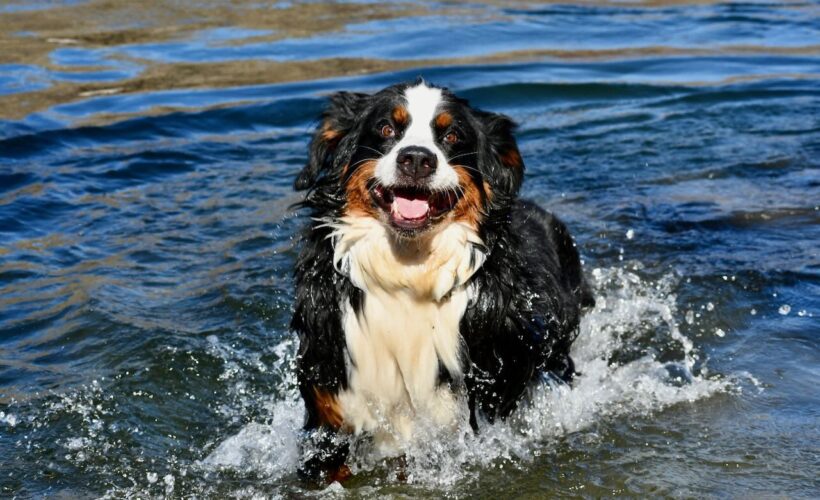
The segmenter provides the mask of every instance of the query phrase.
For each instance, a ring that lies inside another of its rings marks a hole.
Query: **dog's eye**
[[[458,142],[460,140],[459,139],[458,135],[454,132],[449,132],[449,133],[445,135],[443,139],[446,143],[450,144],[454,144]]]
[[[391,125],[387,124],[386,124],[381,127],[381,128],[380,132],[382,136],[387,138],[396,136],[395,135],[395,130]]]

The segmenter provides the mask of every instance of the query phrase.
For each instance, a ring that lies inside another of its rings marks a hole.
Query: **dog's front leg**
[[[307,416],[305,425],[301,451],[302,462],[298,472],[301,477],[311,481],[342,482],[351,477],[352,473],[345,463],[349,450],[349,444],[346,434],[341,430],[342,424],[342,418],[336,397],[331,393],[315,386],[301,388],[302,395],[306,405]]]

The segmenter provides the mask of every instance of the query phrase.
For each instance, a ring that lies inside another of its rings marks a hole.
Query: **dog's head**
[[[400,238],[416,238],[453,222],[461,222],[478,231],[490,210],[508,207],[521,185],[524,167],[513,135],[514,123],[507,117],[474,109],[446,89],[438,88],[419,82],[394,85],[372,95],[345,92],[334,94],[314,134],[310,147],[309,161],[294,184],[297,189],[324,188],[337,188],[343,216],[368,216],[378,219]]]

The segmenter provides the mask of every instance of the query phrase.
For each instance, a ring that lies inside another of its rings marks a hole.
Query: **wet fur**
[[[578,254],[566,228],[558,219],[532,203],[517,199],[524,166],[512,134],[515,125],[506,117],[469,108],[468,103],[445,91],[444,112],[434,121],[437,128],[460,123],[472,133],[464,159],[455,166],[464,195],[441,231],[422,238],[410,253],[388,231],[366,197],[370,175],[376,151],[384,153],[386,146],[376,144],[367,130],[379,116],[396,116],[396,109],[403,109],[402,93],[414,83],[393,86],[374,95],[340,93],[333,95],[311,141],[309,162],[296,180],[295,188],[308,190],[303,206],[314,220],[306,229],[296,267],[296,299],[292,327],[299,335],[298,386],[306,404],[305,449],[309,451],[299,472],[308,477],[337,477],[348,454],[347,433],[389,434],[398,443],[413,436],[406,417],[415,411],[443,426],[460,416],[455,406],[464,404],[471,425],[477,430],[480,415],[490,423],[513,412],[528,387],[545,372],[569,382],[575,369],[568,351],[577,334],[582,308],[594,302],[581,272]],[[400,402],[406,405],[386,423],[373,418],[372,405],[382,398],[385,403]],[[392,374],[373,381],[375,373]],[[395,328],[409,324],[396,337]]]

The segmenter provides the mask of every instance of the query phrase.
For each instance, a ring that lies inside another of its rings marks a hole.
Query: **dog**
[[[419,437],[419,421],[443,430],[468,420],[473,429],[511,415],[529,387],[546,375],[569,382],[575,370],[568,351],[577,334],[583,309],[595,304],[572,239],[563,222],[533,203],[517,199],[525,169],[514,135],[515,124],[509,117],[476,109],[450,91],[419,81],[394,85],[373,94],[342,92],[332,95],[310,142],[308,163],[298,175],[294,188],[307,191],[301,206],[309,210],[311,221],[303,236],[295,270],[296,298],[291,326],[301,340],[296,364],[298,383],[306,408],[301,476],[313,479],[342,480],[348,477],[349,436],[367,435],[384,456],[400,454],[403,447]]]

